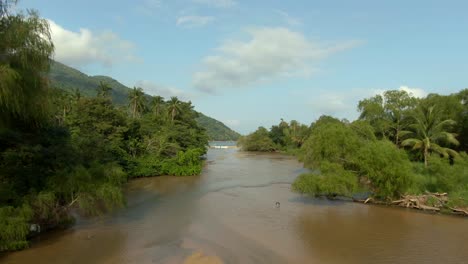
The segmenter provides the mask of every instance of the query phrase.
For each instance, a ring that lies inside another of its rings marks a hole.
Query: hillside
[[[73,68],[58,62],[53,62],[49,74],[51,85],[60,88],[71,91],[78,89],[83,94],[87,96],[96,96],[96,88],[101,81],[107,83],[112,89],[112,99],[117,104],[123,105],[127,104],[127,95],[130,89],[113,78],[106,76],[89,76]],[[200,116],[197,120],[201,126],[205,128],[211,140],[221,141],[228,140],[237,140],[240,135],[219,121],[200,113]]]
[[[65,65],[59,62],[53,62],[51,65],[50,74],[49,74],[51,83],[53,86],[67,90],[71,90],[78,89],[83,94],[89,96],[96,96],[96,87],[99,85],[100,81],[107,83],[112,89],[112,97],[114,102],[118,104],[125,104],[127,100],[127,95],[130,88],[129,88],[112,78],[105,76],[89,76],[71,67]]]
[[[237,141],[240,136],[240,134],[232,130],[224,124],[221,122],[217,120],[207,116],[201,113],[199,113],[200,115],[197,119],[197,121],[200,125],[206,129],[210,140],[219,141]]]

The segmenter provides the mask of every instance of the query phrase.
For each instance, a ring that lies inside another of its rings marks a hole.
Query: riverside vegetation
[[[360,201],[390,204],[427,210],[451,212],[468,215],[468,118],[468,88],[457,93],[449,95],[430,94],[424,98],[416,98],[404,91],[394,90],[362,100],[357,104],[360,115],[357,121],[340,120],[330,116],[322,116],[309,126],[293,121],[288,123],[283,120],[269,130],[263,127],[240,139],[238,143],[245,151],[284,151],[295,155],[313,172],[300,175],[293,184],[293,189],[298,192],[317,196],[349,198]]]
[[[201,156],[205,153],[208,139],[205,129],[198,125],[196,119],[198,115],[190,102],[183,102],[174,97],[167,101],[159,96],[150,97],[144,94],[141,88],[134,87],[128,94],[127,105],[117,105],[112,102],[112,88],[104,81],[95,87],[97,97],[84,96],[77,90],[72,92],[51,87],[47,78],[52,59],[54,48],[51,38],[48,22],[33,11],[12,13],[11,8],[17,1],[0,1],[0,251],[17,250],[28,246],[28,239],[33,228],[44,230],[70,224],[73,220],[70,214],[71,208],[84,214],[94,215],[120,207],[126,203],[121,188],[130,178],[163,175],[198,175],[202,168]]]

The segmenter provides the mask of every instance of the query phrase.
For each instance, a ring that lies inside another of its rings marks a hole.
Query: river
[[[117,212],[95,219],[79,219],[73,228],[42,235],[33,242],[31,248],[1,256],[0,262],[12,264],[27,263],[283,263],[458,263],[468,263],[468,219],[459,217],[427,214],[417,211],[311,198],[292,192],[290,185],[298,175],[304,171],[301,164],[291,157],[275,154],[260,154],[239,152],[235,149],[210,149],[207,156],[207,165],[202,175],[195,177],[157,177],[134,180],[127,185],[127,207]],[[277,201],[281,203],[279,209],[274,205]]]

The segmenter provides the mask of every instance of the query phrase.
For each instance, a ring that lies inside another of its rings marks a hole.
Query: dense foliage
[[[367,193],[377,199],[384,200],[394,199],[406,194],[421,194],[427,192],[449,193],[450,206],[468,206],[468,157],[466,153],[468,149],[468,88],[458,93],[445,96],[435,94],[419,99],[403,91],[388,91],[359,102],[358,109],[361,114],[359,119],[353,122],[338,119],[328,116],[323,116],[309,126],[301,125],[294,121],[288,123],[282,120],[278,125],[272,126],[269,131],[262,127],[253,133],[241,138],[239,143],[244,151],[269,151],[278,150],[296,154],[312,172],[299,176],[293,185],[294,189],[300,192],[320,196],[350,196]]]
[[[150,97],[144,94],[140,88],[135,88],[127,96],[127,104],[114,104],[112,99],[115,94],[112,86],[103,79],[95,83],[93,97],[81,94],[79,86],[68,90],[49,86],[47,75],[53,53],[53,44],[50,37],[48,23],[34,12],[13,14],[8,12],[11,1],[0,1],[0,113],[0,251],[21,249],[27,246],[27,237],[35,232],[69,224],[72,220],[69,211],[73,208],[84,214],[93,215],[124,206],[125,202],[121,186],[131,177],[153,176],[166,174],[183,176],[200,174],[202,167],[201,155],[205,154],[208,138],[204,129],[199,126],[196,120],[198,115],[190,102],[183,102],[174,97],[167,101],[158,96]]]
[[[111,90],[109,91],[113,102],[117,105],[122,106],[129,104],[129,94],[135,95],[135,88],[131,89],[115,80],[106,76],[89,76],[75,69],[56,61],[52,61],[49,74],[49,78],[52,86],[65,90],[73,94],[77,92],[84,96],[93,97],[99,93],[95,88],[102,84],[106,84]],[[196,120],[199,125],[205,129],[210,141],[236,141],[240,135],[221,122],[205,115],[200,112]],[[153,100],[148,94],[138,95],[145,97],[149,104]],[[142,108],[142,105],[137,106]],[[158,108],[157,104],[155,107]]]
[[[239,138],[238,145],[242,146],[242,149],[248,151],[260,151],[269,152],[277,150],[277,146],[269,136],[268,130],[267,129],[263,127],[259,127],[258,130],[251,134],[247,136]]]
[[[280,125],[272,126],[269,132],[265,127],[260,127],[254,132],[247,136],[239,137],[238,144],[244,151],[276,151],[280,150],[285,151],[294,151],[302,145],[309,134],[309,127],[294,120],[288,123],[281,119]]]

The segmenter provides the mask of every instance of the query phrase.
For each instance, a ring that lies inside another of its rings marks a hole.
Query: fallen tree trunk
[[[425,194],[417,195],[403,195],[400,199],[396,200],[388,201],[383,201],[377,200],[371,197],[364,199],[354,199],[352,201],[366,204],[370,203],[375,204],[379,204],[395,206],[416,209],[435,212],[440,212],[443,208],[451,210],[455,214],[461,215],[468,216],[468,208],[456,208],[448,207],[448,193],[434,193],[426,192]]]
[[[450,208],[454,213],[459,214],[460,214],[468,216],[468,207],[465,211],[465,209],[457,208]]]
[[[377,201],[370,197],[364,200],[355,200],[355,201],[367,204],[368,203],[372,203],[392,205],[402,207],[418,209],[422,210],[429,211],[439,212],[446,204],[448,200],[447,193],[428,193],[420,195],[403,195],[400,199],[391,201],[386,203],[385,202]]]
[[[402,199],[392,201],[391,204],[398,206],[423,210],[434,211],[440,211],[441,208],[444,207],[448,200],[446,193],[428,193],[420,195],[405,195],[400,198]]]

